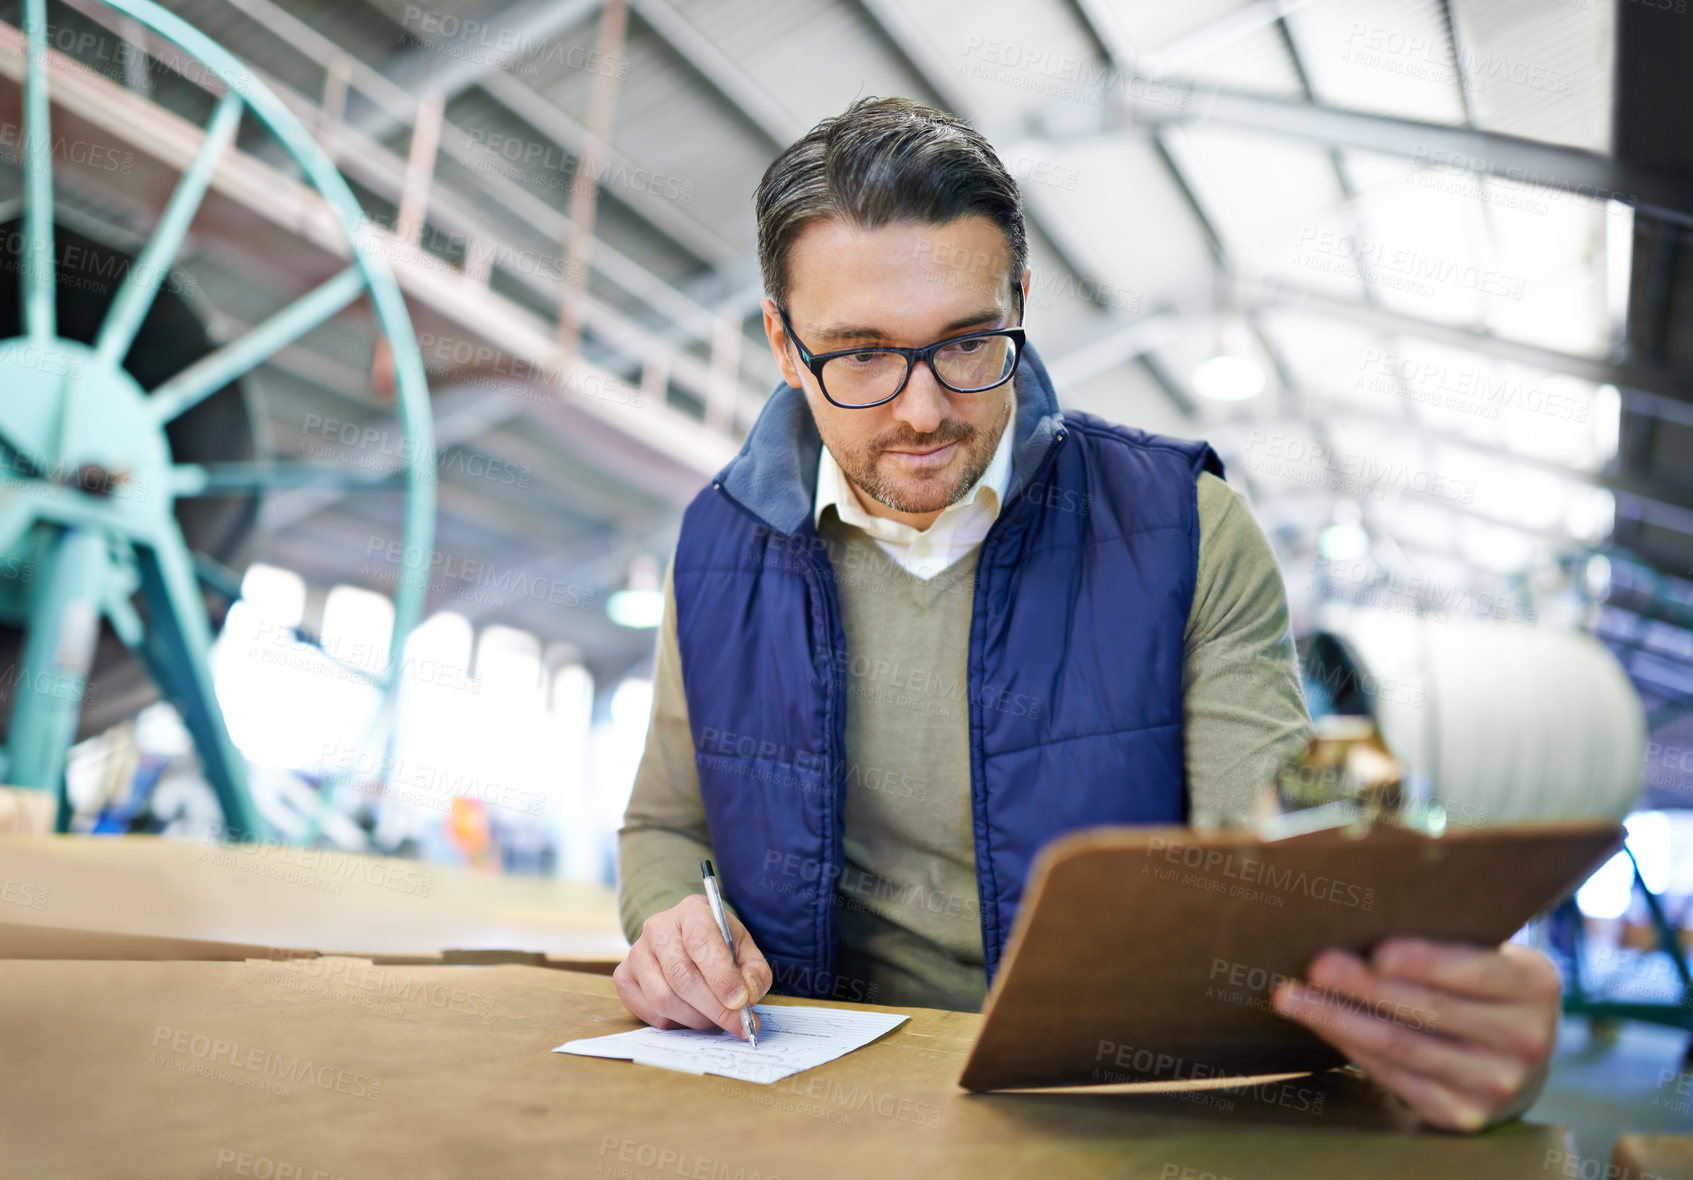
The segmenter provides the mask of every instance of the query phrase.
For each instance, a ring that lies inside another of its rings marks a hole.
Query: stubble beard
[[[997,430],[986,433],[962,421],[947,420],[927,435],[903,433],[872,441],[860,448],[836,455],[842,470],[861,493],[898,512],[919,515],[936,512],[959,502],[989,467],[1003,431],[1009,428],[1010,404],[1008,399]],[[887,449],[927,449],[959,441],[964,445],[965,461],[950,484],[935,486],[933,480],[923,478],[898,481],[883,477],[876,462]]]

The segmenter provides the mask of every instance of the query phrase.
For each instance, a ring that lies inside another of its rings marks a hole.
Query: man
[[[766,333],[783,378],[739,453],[687,510],[672,565],[657,651],[651,728],[620,836],[620,908],[633,947],[613,978],[628,1010],[655,1027],[722,1028],[740,1036],[739,1009],[767,992],[979,1011],[1038,847],[1063,832],[1098,823],[1241,823],[1271,769],[1309,737],[1281,581],[1268,545],[1207,444],[1159,437],[1059,409],[1048,375],[1022,329],[1031,272],[1018,189],[986,141],[957,119],[905,99],[864,100],[810,132],[771,164],[756,193]],[[1366,961],[1329,951],[1273,997],[1278,1013],[1308,1025],[1439,1127],[1472,1130],[1527,1108],[1543,1079],[1555,1028],[1559,977],[1546,958],[1511,944],[1496,950],[1391,940]],[[700,891],[699,860],[716,860],[736,937],[737,971]],[[1415,1008],[1434,1014],[1416,1029],[1367,1014]]]

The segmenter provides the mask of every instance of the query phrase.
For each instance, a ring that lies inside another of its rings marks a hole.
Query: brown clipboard
[[[1051,843],[1036,859],[1007,950],[984,1006],[984,1020],[959,1083],[971,1090],[1248,1076],[1330,1068],[1344,1059],[1311,1031],[1273,1013],[1267,999],[1278,978],[1300,978],[1315,955],[1331,946],[1361,952],[1394,935],[1496,946],[1566,895],[1621,846],[1624,829],[1611,821],[1456,829],[1436,838],[1381,824],[1359,837],[1331,830],[1266,843],[1248,829],[1202,833],[1186,828],[1108,827],[1075,832]],[[1413,1027],[1425,1018],[1409,1010],[1391,1015]]]

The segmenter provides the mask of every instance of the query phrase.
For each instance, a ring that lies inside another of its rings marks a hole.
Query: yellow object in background
[[[1305,750],[1283,764],[1258,796],[1257,825],[1264,839],[1274,839],[1339,826],[1360,835],[1375,823],[1392,823],[1438,837],[1446,828],[1446,815],[1438,803],[1419,798],[1408,788],[1404,767],[1388,748],[1374,722],[1365,716],[1325,715],[1315,720],[1315,731]]]
[[[498,869],[498,861],[492,832],[485,805],[480,801],[456,796],[452,801],[445,823],[448,840],[463,854],[466,863],[477,867],[492,866]]]

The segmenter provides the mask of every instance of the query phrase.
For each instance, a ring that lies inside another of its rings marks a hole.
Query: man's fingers
[[[681,940],[684,948],[721,1007],[728,1009],[737,1009],[752,1001],[753,995],[733,958],[707,902],[701,896],[696,904],[684,903],[681,907]]]
[[[720,1001],[717,990],[707,980],[694,956],[697,943],[684,928],[668,929],[648,933],[663,983],[680,1003],[704,1016],[707,1024],[689,1027],[719,1027],[738,1036],[742,1033],[739,1015]],[[719,934],[718,950],[727,958],[727,951]],[[735,987],[743,987],[736,978]]]
[[[630,955],[639,984],[649,1007],[676,1027],[685,1027],[704,1030],[719,1026],[714,1014],[719,1009],[708,989],[695,973],[692,981],[685,979],[691,968],[685,959],[677,961],[679,941],[674,935],[665,937],[669,924],[656,922],[643,929],[643,935]]]
[[[713,1020],[676,995],[661,979],[649,980],[644,981],[648,986],[644,989],[650,1006],[666,1023],[657,1026],[663,1028],[684,1027],[702,1031],[714,1028]]]
[[[1497,950],[1396,938],[1379,946],[1369,963],[1342,951],[1324,952],[1309,965],[1310,983],[1290,982],[1278,986],[1272,1000],[1275,1011],[1301,1023],[1367,1069],[1432,1123],[1453,1130],[1474,1131],[1531,1100],[1552,1049],[1557,1020],[1559,978],[1549,960],[1531,949],[1509,944]]]
[[[1363,1054],[1353,1060],[1376,1082],[1399,1097],[1425,1122],[1443,1129],[1462,1132],[1471,1132],[1480,1129],[1489,1122],[1489,1110],[1454,1089],[1371,1054]]]
[[[651,1026],[666,1030],[682,1027],[711,1028],[711,1020],[678,999],[668,986],[648,940],[643,937],[631,949],[630,953],[614,972],[613,978],[621,999],[632,1014]]]
[[[644,1023],[658,1027],[665,1027],[658,1023],[661,1019],[648,1003],[639,985],[634,979],[628,957],[613,970],[613,981],[621,1001],[629,1012]]]
[[[1489,1001],[1542,1001],[1558,995],[1561,985],[1557,970],[1545,956],[1529,948],[1509,942],[1497,949],[1398,937],[1381,943],[1371,955],[1371,966],[1379,974]]]
[[[741,973],[751,991],[752,1002],[759,1000],[768,992],[773,984],[773,973],[762,953],[743,924],[736,918],[730,917],[731,928],[736,938],[736,953],[739,961]]]
[[[1430,1032],[1456,1041],[1489,1046],[1525,1060],[1537,1060],[1550,1052],[1553,1031],[1544,1011],[1528,1003],[1478,1000],[1418,982],[1377,975],[1354,955],[1330,950],[1311,963],[1308,979],[1317,991],[1345,1001],[1352,1000],[1366,1012],[1418,1032]]]
[[[677,996],[667,980],[650,939],[642,938],[632,950],[629,958],[633,971],[634,981],[640,992],[645,1008],[656,1017],[655,1027],[666,1029],[684,1027],[702,1029],[711,1027],[711,1019]]]
[[[720,1028],[740,1038],[745,1036],[740,1012],[768,992],[773,980],[771,969],[742,923],[730,916],[730,930],[737,942],[733,957],[704,895],[694,895],[668,910],[649,917],[628,956],[614,973],[614,981],[625,1006],[636,1016],[656,1028]],[[750,1013],[755,1034],[761,1023],[756,1012]]]
[[[1366,1056],[1437,1083],[1495,1110],[1518,1093],[1527,1079],[1531,1067],[1525,1062],[1481,1046],[1465,1045],[1377,1017],[1322,992],[1298,983],[1282,984],[1274,994],[1274,1005],[1280,1015],[1299,1021],[1355,1061]]]

